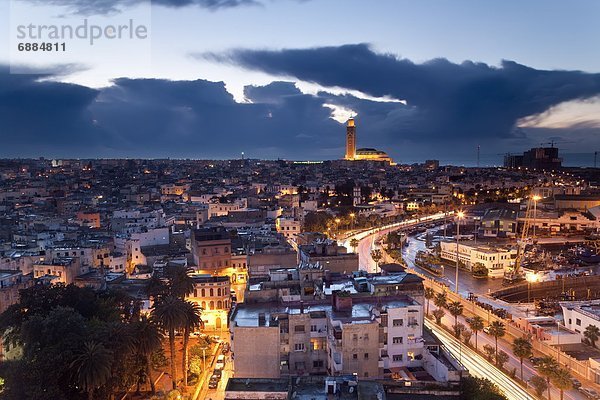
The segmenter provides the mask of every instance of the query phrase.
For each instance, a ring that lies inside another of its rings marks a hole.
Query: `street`
[[[426,324],[434,331],[454,356],[461,359],[463,363],[474,376],[485,377],[491,380],[499,386],[510,399],[522,399],[535,398],[530,395],[507,375],[499,372],[497,368],[489,363],[484,357],[465,345],[459,345],[458,341],[450,334],[426,320]],[[408,237],[409,243],[403,250],[403,257],[408,266],[416,271],[446,284],[453,289],[455,284],[455,268],[446,266],[442,277],[437,277],[425,270],[414,265],[414,261],[417,251],[426,249],[423,233]],[[396,226],[370,231],[368,235],[363,233],[358,237],[359,243],[356,250],[359,254],[359,267],[369,272],[375,272],[376,264],[371,257],[371,250],[378,247],[376,242],[384,237],[387,233],[397,230]],[[459,270],[459,292],[465,299],[470,291],[480,296],[480,300],[493,303],[494,306],[499,306],[496,302],[481,296],[502,286],[501,279],[476,279],[467,271]],[[498,340],[498,349],[508,353],[509,359],[505,366],[506,371],[516,367],[518,377],[520,373],[520,360],[513,356],[510,342],[504,338]],[[528,381],[532,376],[538,374],[529,360],[524,360],[523,367],[524,380]],[[482,349],[485,344],[494,345],[494,338],[482,332],[478,332],[478,348]],[[570,400],[586,400],[586,396],[576,390],[572,389],[564,392],[564,398]],[[454,323],[454,319],[447,312],[442,321],[444,325],[451,327]],[[559,391],[552,387],[551,390],[552,398],[559,398]],[[464,316],[460,316],[458,321],[468,326]],[[431,305],[430,313],[435,307]]]

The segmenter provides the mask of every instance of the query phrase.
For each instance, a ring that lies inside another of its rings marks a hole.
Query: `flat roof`
[[[260,326],[268,326],[272,316],[282,315],[280,314],[294,315],[301,314],[301,308],[299,304],[283,304],[272,302],[260,303],[248,304],[244,303],[238,304],[231,318],[232,322],[237,324],[240,327],[259,327],[258,318],[260,314],[264,314],[265,318],[265,324]],[[332,305],[328,300],[327,303],[304,305],[304,313],[309,314],[315,312],[320,312],[324,314],[320,318],[330,317],[333,320],[338,320],[344,323],[370,323],[373,308],[378,306],[377,300],[369,301],[364,301],[357,302],[354,297],[351,311],[334,311]],[[415,301],[408,297],[385,301],[379,305],[383,307],[392,308],[401,308],[417,304]]]
[[[237,391],[242,392],[246,392],[250,391],[257,392],[276,392],[285,393],[289,392],[290,382],[288,378],[272,379],[258,379],[230,378],[227,383],[225,390],[227,392]]]

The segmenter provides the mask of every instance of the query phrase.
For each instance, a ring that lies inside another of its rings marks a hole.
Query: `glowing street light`
[[[537,282],[539,279],[538,275],[535,273],[531,273],[526,275],[526,280],[528,284],[528,303],[530,303],[530,296],[531,284]]]
[[[464,217],[464,212],[462,211],[458,211],[456,215],[457,215],[457,221],[456,242],[456,264],[455,285],[455,291],[458,295],[458,291],[459,285],[458,287],[459,273],[459,246],[460,226],[460,222]]]

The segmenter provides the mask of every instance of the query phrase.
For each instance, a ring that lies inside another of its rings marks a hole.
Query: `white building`
[[[513,266],[517,253],[517,249],[509,249],[492,247],[485,245],[475,245],[474,242],[469,241],[467,242],[459,242],[458,247],[458,255],[459,261],[465,265],[471,271],[474,265],[479,263],[488,269],[489,276],[503,276],[505,270]],[[457,248],[457,243],[454,241],[440,241],[441,251],[440,257],[446,261],[456,262]]]
[[[383,331],[386,336],[383,346],[380,351],[380,357],[383,362],[383,368],[388,369],[406,367],[423,366],[423,348],[423,323],[422,306],[415,302],[394,302],[383,305],[380,316],[381,326],[383,326]]]
[[[279,217],[276,221],[277,232],[282,234],[288,239],[295,240],[297,236],[301,231],[301,223],[298,219],[286,217]]]
[[[561,303],[565,326],[569,329],[576,332],[581,335],[581,339],[584,339],[584,333],[587,327],[591,325],[600,328],[600,300],[596,300],[592,301],[570,302]],[[596,343],[597,347],[600,343]]]

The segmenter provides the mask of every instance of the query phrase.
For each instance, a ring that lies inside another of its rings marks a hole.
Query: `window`
[[[358,341],[358,334],[353,334],[352,340],[356,341],[357,339]]]
[[[403,361],[403,355],[401,354],[396,354],[398,355],[393,355],[393,361],[398,362]]]
[[[364,340],[367,341],[369,340],[369,336],[368,333],[365,333],[363,337]]]
[[[305,350],[305,346],[304,343],[298,343],[294,344],[294,350],[297,351],[303,351]]]
[[[294,327],[294,331],[297,333],[301,333],[305,332],[305,326],[303,325],[297,325]]]
[[[577,326],[581,326],[581,320],[578,318],[576,318],[576,324]]]
[[[356,359],[358,358],[358,354],[356,353],[353,354],[353,359],[357,360]]]
[[[323,360],[316,360],[314,361],[313,362],[313,368],[321,368],[325,365],[324,364]]]
[[[368,359],[369,357],[369,353],[364,353],[364,359]]]
[[[398,326],[403,326],[403,319],[394,319],[393,322],[393,326],[397,327]]]
[[[317,326],[315,325],[311,325],[310,330],[312,332],[317,332]]]
[[[403,337],[393,337],[393,344],[402,344],[403,342]]]
[[[305,363],[303,362],[295,362],[295,369],[298,370],[304,370],[305,368]]]

